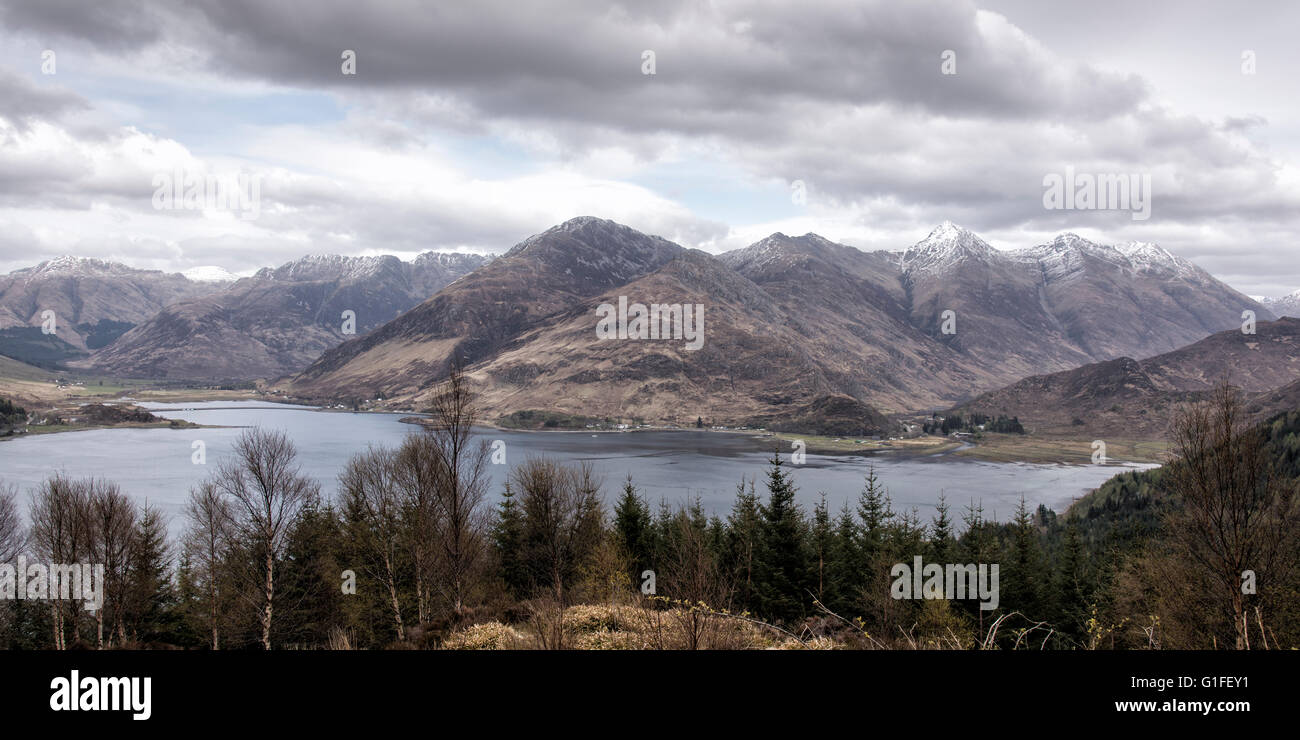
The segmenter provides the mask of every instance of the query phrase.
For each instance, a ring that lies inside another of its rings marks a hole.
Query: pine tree
[[[529,597],[532,586],[525,560],[524,547],[524,520],[522,510],[510,483],[507,481],[498,510],[492,534],[493,542],[500,567],[500,575],[509,593],[517,599],[523,599]]]
[[[949,517],[949,506],[944,495],[940,493],[935,516],[932,520],[930,538],[930,561],[942,564],[949,563],[955,554],[955,548],[952,531],[952,523]]]
[[[630,574],[633,583],[640,583],[642,571],[653,568],[652,549],[651,522],[649,508],[638,493],[629,474],[614,513],[614,536],[629,564]]]
[[[922,523],[917,507],[913,507],[895,520],[894,524],[889,529],[886,551],[894,560],[909,562],[918,555],[924,557],[924,541],[926,528]]]
[[[288,534],[283,561],[277,565],[281,586],[277,588],[277,606],[281,615],[274,625],[275,641],[306,646],[325,645],[332,630],[342,626],[343,604],[340,575],[344,569],[339,560],[337,548],[343,540],[340,519],[333,508],[312,506],[304,510]]]
[[[977,504],[972,500],[965,508],[962,518],[965,531],[958,541],[957,546],[962,562],[991,565],[996,559],[997,544],[989,523],[985,520],[982,502]],[[975,620],[979,630],[979,635],[983,636],[986,617],[992,616],[990,612],[980,609],[974,600],[969,600],[961,604]]]
[[[814,507],[811,532],[812,560],[813,581],[816,586],[813,590],[818,600],[824,603],[828,600],[829,563],[833,556],[834,538],[831,520],[827,508],[826,495],[823,491]]]
[[[142,509],[134,530],[128,555],[127,568],[124,629],[132,640],[143,642],[156,641],[177,642],[179,635],[180,620],[177,608],[177,599],[170,572],[170,554],[165,523],[159,510],[146,504]]]
[[[859,532],[857,522],[846,500],[836,520],[830,559],[828,566],[829,597],[824,602],[831,610],[843,616],[859,613],[858,602],[858,594],[862,586],[862,575],[859,568],[861,561],[858,551]]]
[[[726,562],[736,591],[735,595],[737,606],[744,610],[751,610],[756,607],[755,590],[755,562],[759,546],[761,514],[752,478],[747,485],[744,480],[737,486],[736,497],[727,521]]]
[[[1036,525],[1033,517],[1028,510],[1023,495],[1013,521],[1009,556],[1007,560],[1010,566],[1002,579],[1007,586],[1002,604],[1009,611],[1021,611],[1027,618],[1037,621],[1051,616],[1043,613],[1041,601],[1042,581],[1041,570],[1041,556]]]
[[[761,507],[760,546],[755,570],[759,613],[768,618],[788,622],[796,620],[804,615],[808,586],[808,560],[804,539],[805,524],[802,513],[795,499],[797,489],[782,469],[779,455],[773,454],[766,484],[769,494],[768,503]]]
[[[895,515],[887,492],[880,483],[872,465],[865,479],[864,488],[859,497],[858,514],[861,520],[860,537],[858,548],[863,558],[870,563],[884,551],[889,526]]]
[[[1071,517],[1066,526],[1062,544],[1061,555],[1055,579],[1055,590],[1057,597],[1056,619],[1060,631],[1079,642],[1084,638],[1085,628],[1084,624],[1087,618],[1091,591],[1090,576],[1087,557],[1075,518]]]

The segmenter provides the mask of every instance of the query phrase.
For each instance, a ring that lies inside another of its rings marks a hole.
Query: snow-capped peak
[[[76,276],[131,272],[132,268],[124,264],[93,258],[88,258],[66,255],[42,262],[33,268],[28,268],[16,272],[30,271],[30,277],[58,274]]]
[[[213,283],[232,282],[238,280],[238,276],[219,266],[210,265],[194,267],[183,271],[182,274],[189,280],[195,282]]]
[[[1199,271],[1194,264],[1173,254],[1156,244],[1148,242],[1130,241],[1115,248],[1128,259],[1132,268],[1141,272],[1171,273],[1181,277],[1191,277],[1196,275]]]
[[[278,280],[295,281],[314,281],[364,278],[376,274],[388,264],[400,265],[400,260],[392,255],[370,256],[349,256],[334,254],[312,254],[286,263],[276,268],[263,268],[256,273],[255,277]]]
[[[1271,311],[1279,316],[1285,316],[1300,317],[1300,289],[1276,298],[1264,296],[1249,296],[1254,300],[1266,307]]]
[[[903,270],[922,269],[931,269],[948,265],[966,258],[986,259],[996,251],[971,231],[945,220],[931,231],[927,237],[905,251],[901,260],[901,266]]]

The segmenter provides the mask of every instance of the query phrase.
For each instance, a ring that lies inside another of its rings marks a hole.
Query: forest
[[[34,490],[24,518],[16,488],[0,484],[0,563],[14,563],[19,556],[50,563],[104,564],[104,606],[88,612],[78,600],[18,600],[0,570],[0,645],[10,649],[763,649],[1289,649],[1300,645],[1296,480],[1300,412],[1249,426],[1238,394],[1229,386],[1181,412],[1171,434],[1178,457],[1155,472],[1120,475],[1063,514],[1022,502],[1008,521],[991,521],[979,501],[950,502],[938,496],[933,517],[893,507],[886,482],[869,472],[855,500],[831,511],[823,494],[806,510],[788,464],[774,452],[765,470],[737,484],[730,511],[711,515],[698,502],[648,502],[631,478],[617,483],[608,503],[593,467],[533,458],[516,465],[498,496],[488,488],[489,446],[472,431],[477,419],[468,379],[455,367],[429,407],[430,422],[395,448],[373,447],[348,461],[332,498],[299,468],[293,441],[277,430],[250,429],[189,498],[179,539],[169,540],[168,524],[156,509],[137,505],[111,481],[51,475]],[[926,563],[999,565],[997,609],[981,610],[976,599],[894,598],[891,568],[920,556]]]

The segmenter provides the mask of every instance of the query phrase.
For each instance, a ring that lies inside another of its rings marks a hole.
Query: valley
[[[1069,233],[1040,246],[1003,252],[948,221],[906,250],[867,252],[818,237],[774,234],[746,248],[712,256],[599,218],[581,217],[531,237],[496,258],[426,252],[415,259],[310,256],[242,278],[218,271],[198,272],[205,280],[68,257],[0,278],[0,323],[12,332],[37,332],[45,304],[85,331],[0,337],[0,395],[52,412],[101,399],[187,401],[267,399],[364,411],[420,411],[454,357],[466,364],[484,420],[500,428],[555,430],[626,426],[661,430],[718,428],[805,442],[817,454],[943,454],[992,460],[1087,463],[1092,441],[1103,437],[1122,460],[1161,461],[1168,414],[1225,376],[1251,394],[1260,417],[1283,408],[1300,396],[1300,345],[1297,319],[1274,320],[1269,307],[1291,311],[1289,298],[1257,301],[1234,291],[1188,261],[1152,244],[1102,245]],[[637,304],[692,307],[699,314],[675,341],[600,331],[602,323],[635,321]],[[926,434],[921,427],[970,414],[1019,418],[1024,434],[1002,434],[972,425]],[[1235,331],[1243,309],[1258,316],[1257,335]]]

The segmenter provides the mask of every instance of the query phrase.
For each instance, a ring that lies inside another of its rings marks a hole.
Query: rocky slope
[[[358,336],[390,321],[488,260],[478,255],[425,253],[408,263],[391,256],[370,257],[308,256],[275,268],[268,268],[202,298],[177,302],[167,306],[79,365],[101,373],[133,377],[180,379],[246,379],[275,377],[303,368],[324,351],[346,339],[344,311],[352,311]]]
[[[1066,235],[1049,246],[1001,253],[965,229],[946,223],[902,253],[865,252],[809,234],[798,238],[777,233],[749,247],[715,257],[600,219],[585,217],[567,222],[522,242],[501,257],[377,330],[333,348],[280,388],[299,397],[319,399],[386,398],[398,405],[417,405],[444,373],[450,357],[462,357],[482,390],[481,404],[490,415],[526,409],[682,423],[702,416],[711,423],[825,417],[854,407],[867,428],[879,428],[878,413],[943,407],[1028,375],[1131,354],[1145,357],[1238,324],[1244,308],[1271,319],[1268,311],[1187,262],[1149,244],[1105,249]],[[630,302],[705,305],[706,341],[697,352],[685,348],[683,341],[599,339],[596,332],[598,306],[618,303],[621,296]],[[956,333],[944,333],[944,311],[954,311]],[[1153,323],[1170,331],[1167,338],[1144,329]]]
[[[1109,435],[1130,438],[1163,436],[1173,412],[1180,404],[1201,397],[1223,378],[1249,394],[1251,413],[1263,417],[1282,410],[1294,410],[1300,372],[1300,319],[1284,318],[1257,324],[1255,335],[1243,334],[1240,329],[1220,332],[1180,349],[1141,360],[1126,357],[1085,366],[1066,371],[1029,377],[1001,389],[980,395],[951,412],[1017,416],[1030,434],[1097,436]]]
[[[1276,315],[1281,316],[1300,317],[1300,289],[1284,296],[1277,298],[1258,298],[1259,302]]]
[[[62,257],[0,276],[0,353],[23,361],[58,362],[106,346],[132,327],[147,320],[168,304],[201,297],[220,290],[219,284],[191,280],[180,274],[135,269],[122,264],[87,258]],[[46,310],[54,312],[56,333],[52,336],[42,334],[43,315]]]

